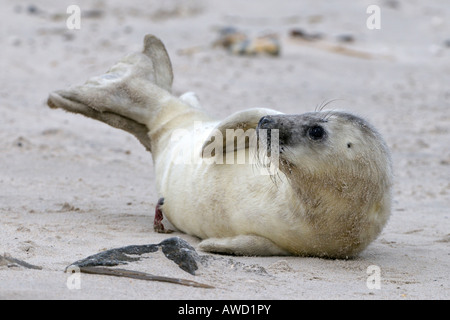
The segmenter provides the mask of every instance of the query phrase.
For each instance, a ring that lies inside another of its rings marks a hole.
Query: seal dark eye
[[[320,126],[313,126],[308,129],[308,136],[313,140],[319,140],[323,138],[325,134],[325,130]]]

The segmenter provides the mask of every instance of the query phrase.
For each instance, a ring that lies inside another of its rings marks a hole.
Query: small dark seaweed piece
[[[197,263],[199,256],[193,247],[186,241],[178,237],[171,237],[158,244],[136,245],[132,245],[124,247],[107,250],[72,263],[70,266],[84,267],[107,266],[115,266],[125,264],[131,262],[140,260],[139,256],[143,254],[156,252],[160,247],[166,257],[174,262],[183,270],[193,275],[198,268]]]

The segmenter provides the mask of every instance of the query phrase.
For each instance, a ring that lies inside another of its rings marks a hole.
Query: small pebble
[[[292,37],[301,38],[305,40],[310,41],[319,40],[323,38],[323,35],[319,33],[309,33],[301,29],[297,28],[296,29],[292,29],[290,32],[290,36]]]
[[[30,14],[37,14],[39,11],[40,10],[36,7],[38,6],[33,5],[29,5],[27,8],[27,12]]]
[[[351,43],[355,41],[355,39],[353,35],[347,34],[341,34],[343,35],[338,35],[336,38],[338,42],[349,43]]]

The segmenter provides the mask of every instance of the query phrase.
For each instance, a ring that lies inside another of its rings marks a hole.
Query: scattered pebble
[[[32,4],[27,7],[27,12],[30,14],[37,14],[41,11],[34,5]]]
[[[277,34],[267,34],[262,36],[251,38],[244,33],[239,31],[233,27],[224,27],[219,32],[220,34],[218,39],[214,42],[214,46],[220,46],[226,49],[231,53],[237,55],[250,55],[266,54],[274,56],[278,56],[280,53],[280,48],[281,46]]]
[[[303,30],[304,29],[295,28],[290,31],[290,36],[303,39],[303,40],[312,41],[323,39],[323,34],[319,33],[310,33]]]
[[[347,43],[351,43],[355,41],[355,39],[353,35],[349,34],[341,34],[343,35],[338,35],[336,38],[337,41],[340,42]]]
[[[14,145],[20,148],[25,147],[29,148],[31,145],[30,141],[25,138],[21,136],[18,137],[18,138],[14,140],[13,145]]]
[[[60,210],[57,212],[67,212],[76,211],[80,211],[80,208],[78,208],[66,202],[62,205],[62,206]]]
[[[398,0],[385,0],[384,2],[384,6],[385,5],[390,8],[393,9],[399,9],[400,5],[400,4]]]
[[[66,32],[62,34],[62,36],[65,42],[66,41],[71,41],[75,39],[75,35],[72,31],[72,33],[70,32]]]
[[[294,271],[287,261],[285,260],[279,260],[275,262],[268,267],[269,270],[275,273],[284,272],[292,272]]]
[[[82,18],[101,18],[104,14],[104,12],[102,10],[94,9],[82,10],[81,13]]]

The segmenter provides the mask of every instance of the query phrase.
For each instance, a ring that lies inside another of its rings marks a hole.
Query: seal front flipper
[[[234,237],[216,238],[211,238],[204,240],[199,244],[199,248],[203,251],[214,253],[230,254],[248,256],[264,256],[285,255],[289,255],[289,253],[279,247],[269,239],[260,236],[252,235],[239,235]]]

